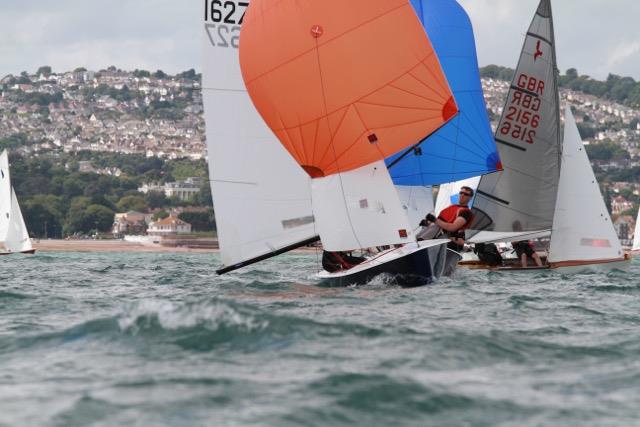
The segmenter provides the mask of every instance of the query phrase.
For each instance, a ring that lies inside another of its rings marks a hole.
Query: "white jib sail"
[[[9,225],[4,241],[5,250],[12,252],[22,252],[31,250],[32,246],[15,192],[12,187],[11,192],[11,209]]]
[[[11,189],[8,156],[7,152],[5,149],[0,155],[0,242],[4,240],[8,229],[11,216]]]
[[[407,216],[401,205],[398,194],[392,182],[384,161],[378,161],[369,165],[343,173],[315,179],[312,183],[313,209],[317,227],[324,249],[330,251],[343,251],[384,245],[401,244],[416,240]]]
[[[551,238],[549,257],[550,262],[615,259],[623,257],[622,249],[603,199],[570,108],[568,106],[565,113],[565,126],[561,172]]]
[[[310,193],[310,179],[284,149],[256,111],[246,91],[239,66],[238,48],[241,19],[249,2],[226,1],[224,5],[229,14],[209,13],[205,18],[203,29],[204,54],[203,87],[209,168],[222,261],[227,266],[234,265],[308,239],[315,236]]]
[[[396,189],[402,206],[409,220],[410,226],[415,230],[419,225],[420,221],[424,219],[427,213],[432,212],[434,208],[433,195],[431,186],[404,186],[396,185]]]
[[[456,181],[451,183],[441,184],[439,188],[435,206],[435,212],[436,216],[444,209],[454,204],[457,204],[459,200],[459,191],[463,186],[472,188],[475,192],[479,184],[481,177],[472,177],[464,180]],[[472,206],[475,199],[475,194],[474,197],[469,205]]]

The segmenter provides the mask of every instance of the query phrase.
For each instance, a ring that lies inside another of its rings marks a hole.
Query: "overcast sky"
[[[16,74],[22,71],[34,72],[40,65],[51,65],[55,71],[68,71],[80,66],[96,70],[113,65],[130,71],[136,68],[154,71],[158,69],[173,73],[191,68],[200,69],[200,34],[203,0],[111,0],[102,2],[82,0],[1,0],[0,27],[0,77],[10,73]],[[640,0],[554,0],[553,4],[559,66],[562,71],[574,66],[580,73],[603,79],[611,72],[640,80]],[[511,67],[515,66],[525,33],[539,0],[459,0],[471,17],[476,35],[480,65],[496,64]]]

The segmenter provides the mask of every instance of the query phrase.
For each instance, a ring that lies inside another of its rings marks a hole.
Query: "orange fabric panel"
[[[408,148],[436,130],[457,113],[457,107],[435,53],[408,0],[252,0],[245,16],[240,39],[240,62],[246,87],[256,107],[268,125],[299,164],[312,176],[325,176],[358,168]]]

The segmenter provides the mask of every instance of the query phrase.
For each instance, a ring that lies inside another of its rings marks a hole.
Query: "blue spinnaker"
[[[502,168],[487,113],[482,91],[472,26],[468,16],[462,7],[454,0],[410,0],[427,33],[438,56],[455,98],[459,109],[458,115],[432,135],[426,137],[418,147],[398,161],[403,152],[387,159],[393,181],[397,185],[413,186],[438,184],[455,181],[496,171]]]

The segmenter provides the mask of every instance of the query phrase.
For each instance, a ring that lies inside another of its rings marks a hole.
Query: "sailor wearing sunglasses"
[[[437,218],[433,214],[429,213],[426,217],[427,224],[432,223],[441,228],[447,237],[451,240],[448,246],[451,249],[460,252],[463,248],[465,236],[464,230],[468,228],[471,224],[473,219],[473,214],[468,205],[472,198],[474,193],[472,188],[464,186],[460,191],[458,204],[449,206],[441,211]]]

